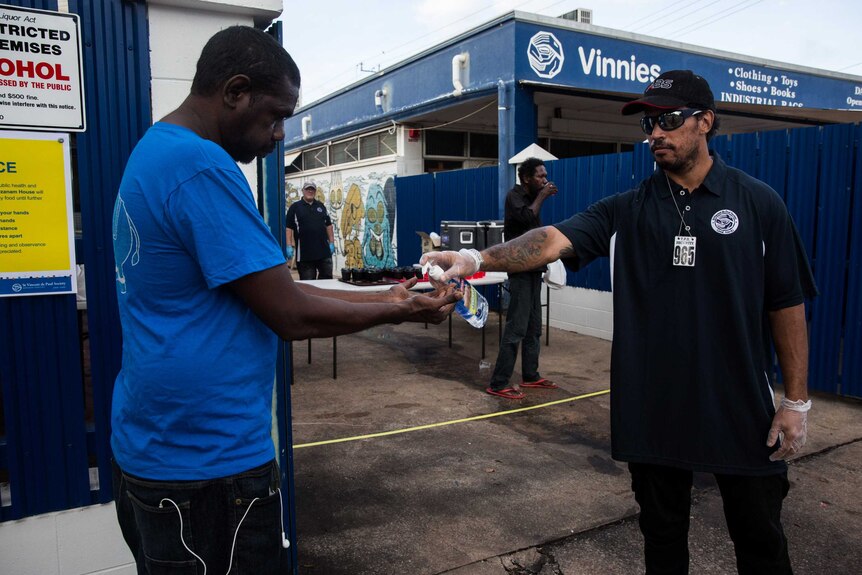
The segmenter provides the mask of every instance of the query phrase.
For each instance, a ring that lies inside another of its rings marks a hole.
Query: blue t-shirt
[[[275,457],[271,434],[271,401],[274,378],[277,337],[225,284],[246,275],[285,263],[283,253],[260,215],[245,176],[223,148],[183,127],[159,122],[149,129],[132,153],[125,170],[114,210],[113,233],[118,298],[123,337],[122,367],[114,385],[111,446],[118,464],[129,474],[156,480],[196,480],[223,477],[263,464]]]

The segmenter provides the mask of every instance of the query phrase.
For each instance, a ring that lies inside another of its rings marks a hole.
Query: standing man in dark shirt
[[[728,165],[706,145],[719,126],[713,95],[705,79],[687,70],[666,71],[647,87],[642,97],[623,106],[623,114],[643,113],[641,124],[659,169],[635,189],[603,199],[560,224],[534,230],[515,240],[473,253],[439,252],[422,256],[448,270],[441,279],[470,275],[477,270],[522,271],[558,258],[576,270],[598,257],[610,257],[613,285],[614,333],[611,363],[611,421],[612,457],[629,463],[634,494],[641,510],[639,521],[644,538],[646,574],[687,574],[689,565],[688,534],[693,470],[714,474],[722,496],[727,527],[735,548],[738,571],[745,574],[788,575],[792,573],[780,513],[789,486],[785,459],[799,452],[806,440],[808,400],[808,344],[804,300],[817,294],[807,257],[794,224],[780,196],[767,185]],[[784,393],[777,407],[773,393],[772,345],[783,373]]]
[[[500,349],[487,393],[509,399],[522,399],[524,395],[517,386],[510,386],[509,381],[512,375],[520,344],[522,365],[522,382],[520,387],[553,389],[557,387],[554,383],[540,376],[538,369],[542,323],[541,318],[541,280],[545,265],[536,268],[509,274],[510,301]],[[518,168],[519,182],[507,194],[505,205],[504,234],[507,240],[516,238],[531,230],[541,226],[540,212],[544,201],[558,192],[556,186],[547,180],[547,171],[541,159],[527,158]]]
[[[323,203],[315,199],[317,188],[313,182],[303,184],[301,200],[293,203],[288,210],[286,221],[287,258],[292,259],[295,251],[297,268],[301,280],[332,279],[332,257],[335,251],[332,222]]]

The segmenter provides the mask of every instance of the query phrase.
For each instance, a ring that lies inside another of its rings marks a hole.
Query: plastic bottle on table
[[[453,285],[461,291],[463,295],[462,299],[457,302],[455,306],[455,311],[466,321],[472,326],[476,328],[482,328],[487,320],[489,307],[487,300],[478,290],[463,279],[450,279],[449,283]],[[432,266],[426,266],[429,277],[438,280],[445,271],[437,265]]]

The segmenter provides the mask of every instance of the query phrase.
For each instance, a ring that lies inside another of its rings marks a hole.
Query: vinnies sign
[[[534,83],[631,94],[638,94],[664,71],[675,69],[691,69],[708,80],[717,102],[737,103],[763,106],[852,110],[862,110],[862,82],[846,75],[824,72],[821,76],[816,70],[780,65],[762,65],[733,59],[722,54],[713,55],[662,46],[657,43],[644,43],[563,29],[526,26],[519,29],[517,36],[518,48],[517,77],[533,79]]]

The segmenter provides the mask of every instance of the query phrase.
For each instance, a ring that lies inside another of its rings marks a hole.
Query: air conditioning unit
[[[588,24],[592,24],[592,10],[588,9],[579,8],[564,14],[559,17],[565,19],[566,19],[581,23]]]

